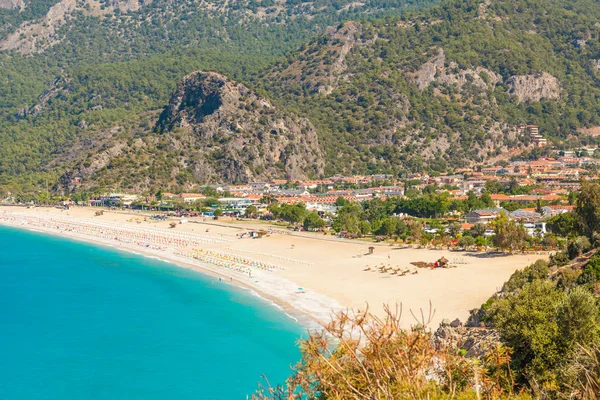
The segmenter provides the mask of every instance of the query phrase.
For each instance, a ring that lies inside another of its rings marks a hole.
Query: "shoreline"
[[[109,248],[118,252],[124,252],[147,258],[158,260],[180,268],[193,271],[208,278],[222,279],[222,283],[228,284],[238,290],[243,290],[267,303],[271,306],[279,310],[306,330],[320,329],[336,311],[342,311],[341,307],[336,310],[323,306],[322,310],[313,310],[319,312],[311,312],[303,307],[295,306],[250,281],[244,281],[245,275],[237,275],[232,272],[224,271],[209,264],[196,260],[188,260],[182,257],[157,250],[141,248],[137,246],[115,241],[101,240],[97,238],[56,230],[25,224],[15,224],[7,223],[0,218],[0,225],[25,231],[43,234],[63,239],[79,242],[83,244]],[[282,281],[286,278],[277,277]],[[295,285],[292,281],[286,283]],[[255,274],[263,271],[254,271]],[[260,280],[263,276],[257,276]],[[324,316],[329,313],[329,317]]]
[[[152,257],[217,278],[249,291],[280,309],[309,329],[328,323],[333,315],[341,311],[367,309],[377,317],[384,317],[384,305],[400,305],[404,311],[401,323],[406,328],[417,323],[411,315],[427,314],[431,305],[434,313],[427,325],[433,329],[445,319],[466,321],[470,310],[479,307],[508,280],[512,273],[548,255],[495,255],[437,249],[408,248],[392,244],[377,244],[309,235],[291,235],[273,228],[262,238],[251,239],[248,232],[258,228],[256,224],[241,222],[231,227],[224,223],[217,224],[197,218],[184,221],[157,219],[148,214],[105,211],[97,215],[98,208],[77,207],[66,211],[55,208],[0,207],[0,224],[32,230],[89,243],[110,246],[115,249]],[[457,268],[431,270],[414,266],[414,262],[432,262],[444,256]],[[174,227],[170,225],[174,222],[180,222]]]

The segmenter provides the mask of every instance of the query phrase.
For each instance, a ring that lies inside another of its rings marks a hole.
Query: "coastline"
[[[286,301],[285,296],[277,296],[277,289],[274,294],[264,285],[256,285],[257,280],[246,279],[246,275],[236,274],[197,260],[191,260],[163,251],[145,248],[116,241],[105,240],[72,233],[24,224],[13,224],[7,223],[0,218],[0,225],[21,230],[49,235],[63,239],[76,241],[85,244],[109,248],[116,251],[121,251],[152,259],[156,259],[178,267],[188,269],[205,276],[220,279],[238,289],[244,290],[275,307],[292,319],[305,329],[309,330],[320,329],[321,325],[327,323],[335,312],[343,310],[340,305],[332,309],[331,305],[335,305],[335,301],[316,293],[308,296],[308,304],[304,305],[302,297],[295,302]],[[298,287],[296,284],[280,277],[276,279],[269,279],[269,284],[292,287]],[[255,271],[256,277],[260,282],[268,272]]]
[[[309,329],[328,323],[336,312],[344,310],[368,310],[379,318],[384,315],[384,304],[401,305],[404,310],[403,326],[408,327],[416,322],[414,315],[427,314],[431,304],[435,314],[427,321],[432,329],[444,319],[466,320],[471,309],[478,307],[500,288],[512,273],[547,255],[500,255],[442,250],[408,248],[390,244],[376,244],[371,254],[369,242],[347,240],[314,234],[291,234],[275,227],[262,239],[251,239],[249,235],[240,235],[254,229],[268,229],[264,224],[237,221],[229,227],[226,221],[216,223],[198,218],[170,227],[175,220],[156,220],[147,214],[104,211],[103,215],[95,215],[98,208],[74,208],[68,211],[52,208],[5,207],[0,207],[0,223],[19,228],[31,229],[71,239],[103,245],[161,260],[227,281],[268,301]],[[414,268],[413,261],[431,262],[445,256],[457,268],[431,270]],[[376,267],[385,265],[411,272],[403,274],[380,273]],[[125,240],[116,239],[124,235],[133,235]],[[85,231],[85,227],[91,227],[91,232]]]

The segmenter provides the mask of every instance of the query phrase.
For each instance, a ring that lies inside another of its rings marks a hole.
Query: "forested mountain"
[[[325,167],[303,172],[308,176],[338,172],[389,172],[397,174],[425,169],[442,170],[484,161],[528,144],[515,130],[519,123],[539,124],[544,135],[558,139],[577,134],[578,128],[599,125],[600,5],[592,0],[445,1],[426,10],[414,10],[432,2],[424,0],[410,2],[375,0],[365,2],[335,1],[195,1],[79,0],[5,1],[0,5],[0,62],[3,74],[0,84],[0,188],[36,191],[46,179],[58,189],[77,188],[70,183],[76,177],[83,187],[100,190],[139,189],[163,186],[173,190],[202,183],[207,177],[183,166],[176,176],[130,179],[119,176],[111,162],[112,148],[140,140],[150,143],[162,134],[158,120],[183,76],[197,70],[218,72],[245,85],[293,120],[307,118],[316,132]],[[108,158],[101,168],[78,177],[76,172],[95,164],[98,154]],[[150,153],[126,151],[132,159],[131,168],[136,168]],[[153,149],[152,159],[168,158],[160,147]],[[245,178],[215,174],[209,180]]]
[[[3,73],[0,82],[0,186],[5,189],[36,190],[44,181],[56,182],[68,166],[81,156],[80,149],[92,153],[109,144],[108,130],[126,135],[144,135],[152,131],[156,117],[166,105],[179,79],[196,70],[214,70],[236,79],[245,80],[333,24],[352,18],[376,18],[388,15],[397,15],[409,9],[429,4],[430,0],[370,0],[365,2],[318,0],[313,2],[270,0],[257,1],[129,0],[4,0],[0,5],[0,50],[0,65]]]
[[[82,162],[61,177],[60,187],[71,191],[93,182],[101,182],[128,188],[143,189],[160,182],[168,184],[172,182],[184,189],[191,189],[196,183],[239,182],[279,178],[300,179],[322,175],[324,165],[315,129],[309,121],[277,109],[266,99],[253,92],[245,86],[214,72],[195,72],[185,77],[179,84],[168,105],[160,115],[155,129],[157,134],[139,135],[135,138],[119,130],[105,133],[111,137],[110,143],[85,154]],[[81,143],[80,154],[86,143]],[[76,153],[72,147],[68,154]]]
[[[537,124],[546,136],[562,138],[575,133],[579,127],[599,124],[600,4],[594,1],[533,0],[527,1],[467,1],[447,1],[429,10],[397,18],[341,25],[303,47],[295,55],[257,79],[256,83],[299,113],[308,117],[318,128],[321,142],[331,162],[329,171],[382,171],[420,170],[427,167],[439,170],[485,160],[521,146],[526,139],[517,136],[517,124]]]

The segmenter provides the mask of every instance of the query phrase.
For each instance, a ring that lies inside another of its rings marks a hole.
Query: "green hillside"
[[[338,31],[313,41],[301,51],[255,82],[299,113],[308,116],[319,129],[321,141],[331,156],[330,171],[386,171],[419,170],[428,167],[438,170],[483,161],[520,146],[522,140],[516,136],[516,125],[522,123],[539,124],[542,134],[560,139],[577,132],[578,128],[599,124],[599,60],[600,5],[593,1],[539,1],[449,1],[425,11],[394,19],[384,19],[352,26],[339,27]],[[340,52],[345,42],[351,48],[344,57]]]
[[[0,79],[0,186],[8,190],[35,190],[47,180],[55,183],[77,155],[66,154],[74,143],[93,137],[100,148],[103,144],[101,131],[109,128],[124,127],[127,132],[148,133],[156,121],[148,119],[165,107],[179,79],[190,72],[201,69],[219,71],[235,79],[246,80],[281,56],[292,51],[330,25],[359,16],[373,18],[385,15],[397,15],[409,9],[429,4],[428,0],[402,1],[373,0],[363,3],[324,0],[308,3],[296,1],[265,1],[205,2],[160,0],[142,6],[139,10],[126,12],[104,8],[105,15],[91,15],[90,2],[78,2],[81,6],[66,15],[67,24],[58,24],[51,38],[40,35],[19,35],[19,24],[25,22],[48,26],[43,17],[50,7],[59,1],[33,2],[24,11],[0,9],[0,48],[12,40],[18,42],[13,50],[0,52],[0,61],[5,79]],[[35,51],[29,52],[28,39],[36,40]]]
[[[90,163],[95,154],[140,138],[150,143],[159,113],[165,108],[178,80],[194,70],[217,71],[250,87],[282,109],[309,119],[316,129],[326,165],[324,173],[404,172],[426,170],[440,171],[502,158],[507,152],[524,150],[528,140],[517,134],[518,123],[537,123],[546,137],[557,139],[578,135],[578,128],[599,125],[600,5],[592,0],[556,1],[446,1],[427,10],[404,12],[427,5],[429,1],[401,2],[372,1],[364,3],[338,2],[266,2],[206,3],[157,1],[133,11],[106,8],[101,16],[91,14],[90,7],[73,10],[50,38],[16,37],[18,22],[7,23],[0,35],[0,46],[12,37],[15,49],[0,53],[5,79],[0,79],[0,186],[6,189],[36,191],[47,180],[54,185],[66,172]],[[84,186],[95,189],[121,187],[122,169],[96,171]],[[154,184],[173,188],[186,184],[191,175],[182,170],[178,182],[156,175]],[[132,169],[149,156],[128,150]],[[148,184],[129,180],[128,188],[144,188]],[[158,148],[151,158],[171,160]],[[15,11],[2,11],[5,18],[18,16]]]

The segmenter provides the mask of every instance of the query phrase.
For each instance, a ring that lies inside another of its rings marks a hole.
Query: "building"
[[[506,209],[500,208],[490,208],[486,209],[481,209],[472,211],[466,214],[465,217],[466,221],[471,224],[482,223],[486,224],[491,221],[495,219],[496,217],[502,213],[507,213]]]
[[[524,127],[521,125],[517,131],[527,134],[531,140],[534,147],[543,147],[547,145],[547,141],[539,132],[538,126],[534,125],[528,125]]]
[[[550,217],[573,211],[574,210],[574,206],[568,205],[549,205],[541,208],[542,212],[544,216],[548,216]]]
[[[110,194],[106,194],[97,199],[90,200],[90,205],[93,206],[116,207],[129,207],[134,202],[139,200],[139,196],[131,194],[112,193]]]
[[[193,202],[206,199],[206,196],[202,194],[188,193],[183,193],[179,195],[180,199],[187,203]]]
[[[523,224],[523,226],[527,231],[527,233],[531,236],[543,237],[547,232],[546,227],[546,223],[544,222],[538,222],[534,223],[527,223]]]
[[[229,213],[238,214],[244,214],[248,206],[252,205],[252,200],[244,198],[220,198],[218,200],[220,208],[225,212]]]
[[[541,217],[543,215],[535,211],[535,209],[519,209],[510,213],[509,216],[512,219],[522,222],[537,222]]]

